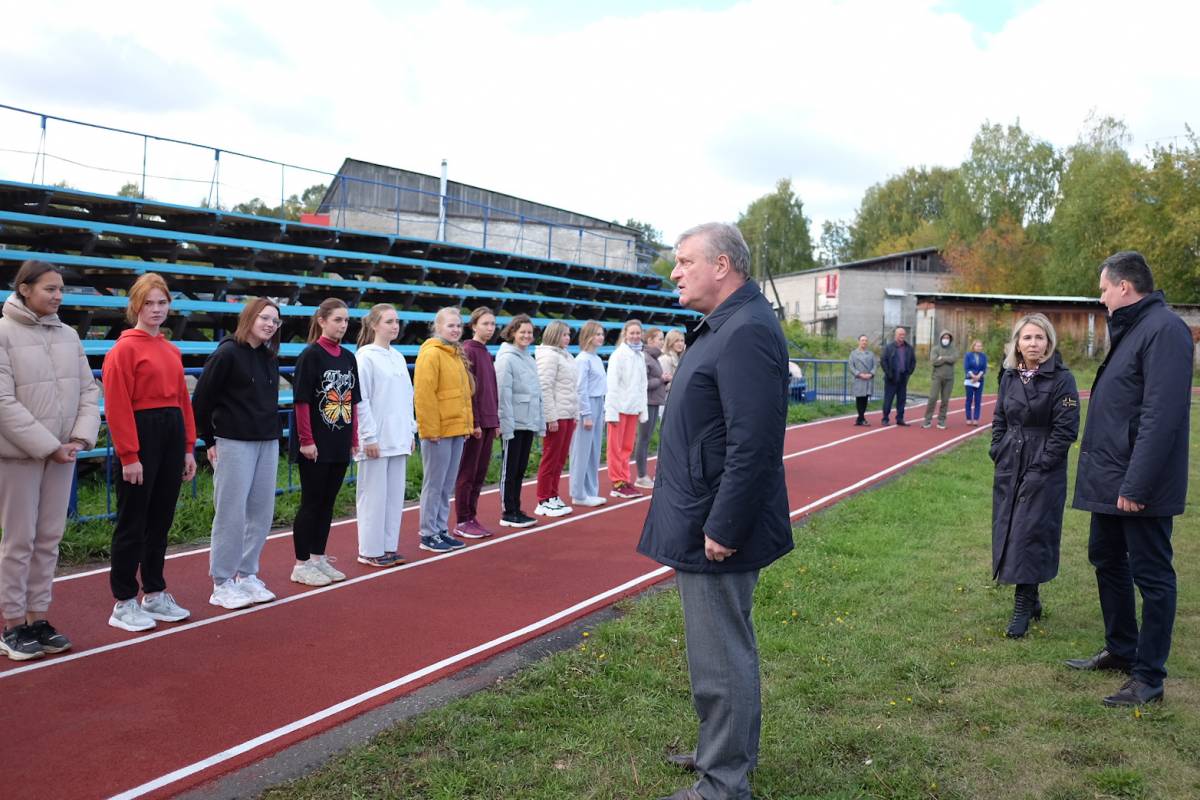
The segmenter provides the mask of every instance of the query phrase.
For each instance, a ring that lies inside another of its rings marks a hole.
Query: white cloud
[[[528,9],[494,10],[463,0],[421,6],[349,0],[341,3],[173,4],[54,2],[6,9],[6,49],[0,56],[0,101],[335,171],[346,155],[434,174],[445,156],[453,179],[606,218],[644,218],[671,235],[702,219],[730,219],[782,177],[791,177],[813,220],[850,217],[867,186],[911,165],[955,165],[963,159],[982,121],[1013,122],[1063,147],[1074,141],[1090,111],[1124,118],[1139,141],[1182,133],[1196,107],[1200,73],[1190,39],[1200,20],[1196,5],[1153,1],[1139,4],[1050,0],[1023,9],[994,34],[983,34],[933,1],[751,0],[719,11],[665,10],[624,17],[602,16],[569,30],[532,25]],[[141,148],[64,132],[51,125],[49,149],[83,162],[139,171]],[[225,194],[278,192],[278,170],[224,158]],[[211,156],[161,145],[152,149],[151,173],[171,171],[201,180],[212,173]],[[0,114],[0,148],[24,148],[36,139],[35,123]],[[0,153],[0,176],[27,180],[29,157]],[[121,180],[99,174],[75,185],[113,192]],[[286,191],[297,191],[320,177],[294,174]],[[193,203],[205,190],[194,183],[179,198]]]

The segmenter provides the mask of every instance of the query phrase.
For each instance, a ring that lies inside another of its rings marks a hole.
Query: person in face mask
[[[939,429],[945,429],[948,409],[954,378],[954,366],[959,354],[953,343],[953,335],[947,330],[943,330],[940,336],[939,342],[931,348],[930,357],[932,368],[931,388],[922,428],[931,428],[935,405],[940,400],[937,425]]]

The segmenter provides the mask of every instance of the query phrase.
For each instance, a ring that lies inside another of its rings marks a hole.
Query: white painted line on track
[[[865,486],[900,469],[924,458],[947,448],[960,441],[988,430],[991,427],[981,426],[975,429],[961,434],[876,473],[791,512],[790,517],[796,517],[821,506],[835,499]]]
[[[138,645],[250,614],[265,612],[326,593],[452,558],[461,557],[512,541],[650,500],[653,495],[647,494],[639,498],[608,504],[604,507],[581,513],[574,513],[568,516],[476,543],[461,549],[433,556],[399,566],[362,575],[323,587],[311,589],[272,602],[221,613],[206,619],[163,627],[149,633],[65,655],[56,656],[0,671],[0,680],[29,672],[52,667],[85,658]],[[818,501],[818,505],[849,492],[860,486],[953,443],[964,437],[960,436]],[[853,435],[834,442],[785,455],[783,461],[870,435],[892,431],[895,427],[879,427],[867,432]],[[812,504],[791,514],[792,518],[812,507]],[[990,428],[983,426],[969,433],[977,433]],[[841,419],[854,418],[853,413]]]
[[[110,573],[110,567],[106,566],[60,576],[53,579],[54,584],[97,575]],[[825,418],[789,426],[784,430],[789,431],[836,421],[854,418],[857,414],[848,414],[841,416]],[[169,560],[210,553],[211,546],[202,546],[168,554],[164,559]],[[292,529],[287,529],[270,534],[266,537],[266,541],[292,536]],[[356,522],[356,516],[333,521],[331,528],[352,524]],[[499,493],[499,486],[482,491],[480,497]],[[522,488],[537,484],[537,478],[532,478],[522,482]],[[415,502],[404,507],[405,512],[418,508],[419,504]],[[602,465],[598,471],[607,472],[607,465]],[[649,456],[649,461],[657,461],[657,456]],[[454,497],[450,501],[454,504]]]
[[[521,637],[550,626],[562,619],[661,576],[671,571],[667,566],[656,569],[528,625],[429,665],[288,724],[280,727],[114,796],[110,800],[132,800],[159,789],[293,733],[434,673]]]

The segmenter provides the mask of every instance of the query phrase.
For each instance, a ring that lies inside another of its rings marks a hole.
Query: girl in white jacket
[[[639,320],[631,319],[626,322],[618,340],[618,344],[608,362],[605,414],[608,430],[607,462],[612,486],[611,495],[620,498],[632,498],[642,496],[632,485],[630,479],[630,457],[634,446],[638,423],[648,420],[647,373],[642,351],[642,326]]]
[[[534,514],[556,517],[570,513],[573,509],[562,502],[558,490],[563,468],[566,462],[579,411],[579,399],[577,385],[578,372],[575,362],[566,349],[571,337],[569,329],[565,322],[555,321],[546,326],[541,345],[535,355],[542,395],[546,428],[537,480],[537,493],[538,503]]]
[[[399,336],[400,326],[396,309],[391,304],[377,304],[371,308],[362,325],[356,355],[362,400],[358,405],[360,451],[355,458],[358,462],[357,491],[358,562],[369,566],[390,567],[405,563],[398,548],[406,482],[408,456],[412,453],[416,428],[414,411],[413,386],[405,358],[390,345]]]

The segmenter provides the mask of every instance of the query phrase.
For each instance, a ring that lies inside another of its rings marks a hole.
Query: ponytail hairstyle
[[[147,299],[150,292],[155,289],[161,290],[166,297],[169,305],[171,300],[170,292],[164,279],[158,273],[148,272],[140,276],[128,291],[127,300],[126,318],[130,325],[136,325],[141,310]]]
[[[364,318],[361,324],[360,331],[356,341],[358,346],[360,347],[373,343],[375,336],[375,328],[379,323],[383,313],[388,310],[395,311],[394,305],[386,303],[380,303],[371,307],[368,313]]]
[[[438,326],[444,322],[446,318],[452,315],[459,317],[460,321],[462,316],[460,307],[445,307],[438,310],[431,326],[432,334],[453,347],[463,366],[466,373],[471,394],[473,397],[477,389],[471,362],[462,346],[461,335],[458,341],[451,343],[441,338],[438,334]]]
[[[633,326],[642,327],[642,323],[639,319],[633,318],[625,322],[620,333],[617,341],[617,345],[623,344],[625,341],[627,331]]]
[[[348,309],[346,303],[337,298],[326,298],[318,307],[314,313],[311,321],[307,341],[310,344],[316,341],[323,334],[318,320],[327,319],[332,313],[338,309]]]
[[[62,275],[62,270],[57,266],[41,260],[25,260],[18,271],[13,283],[14,294],[15,298],[24,304],[25,298],[20,291],[22,285],[32,286],[45,274],[51,272]]]

